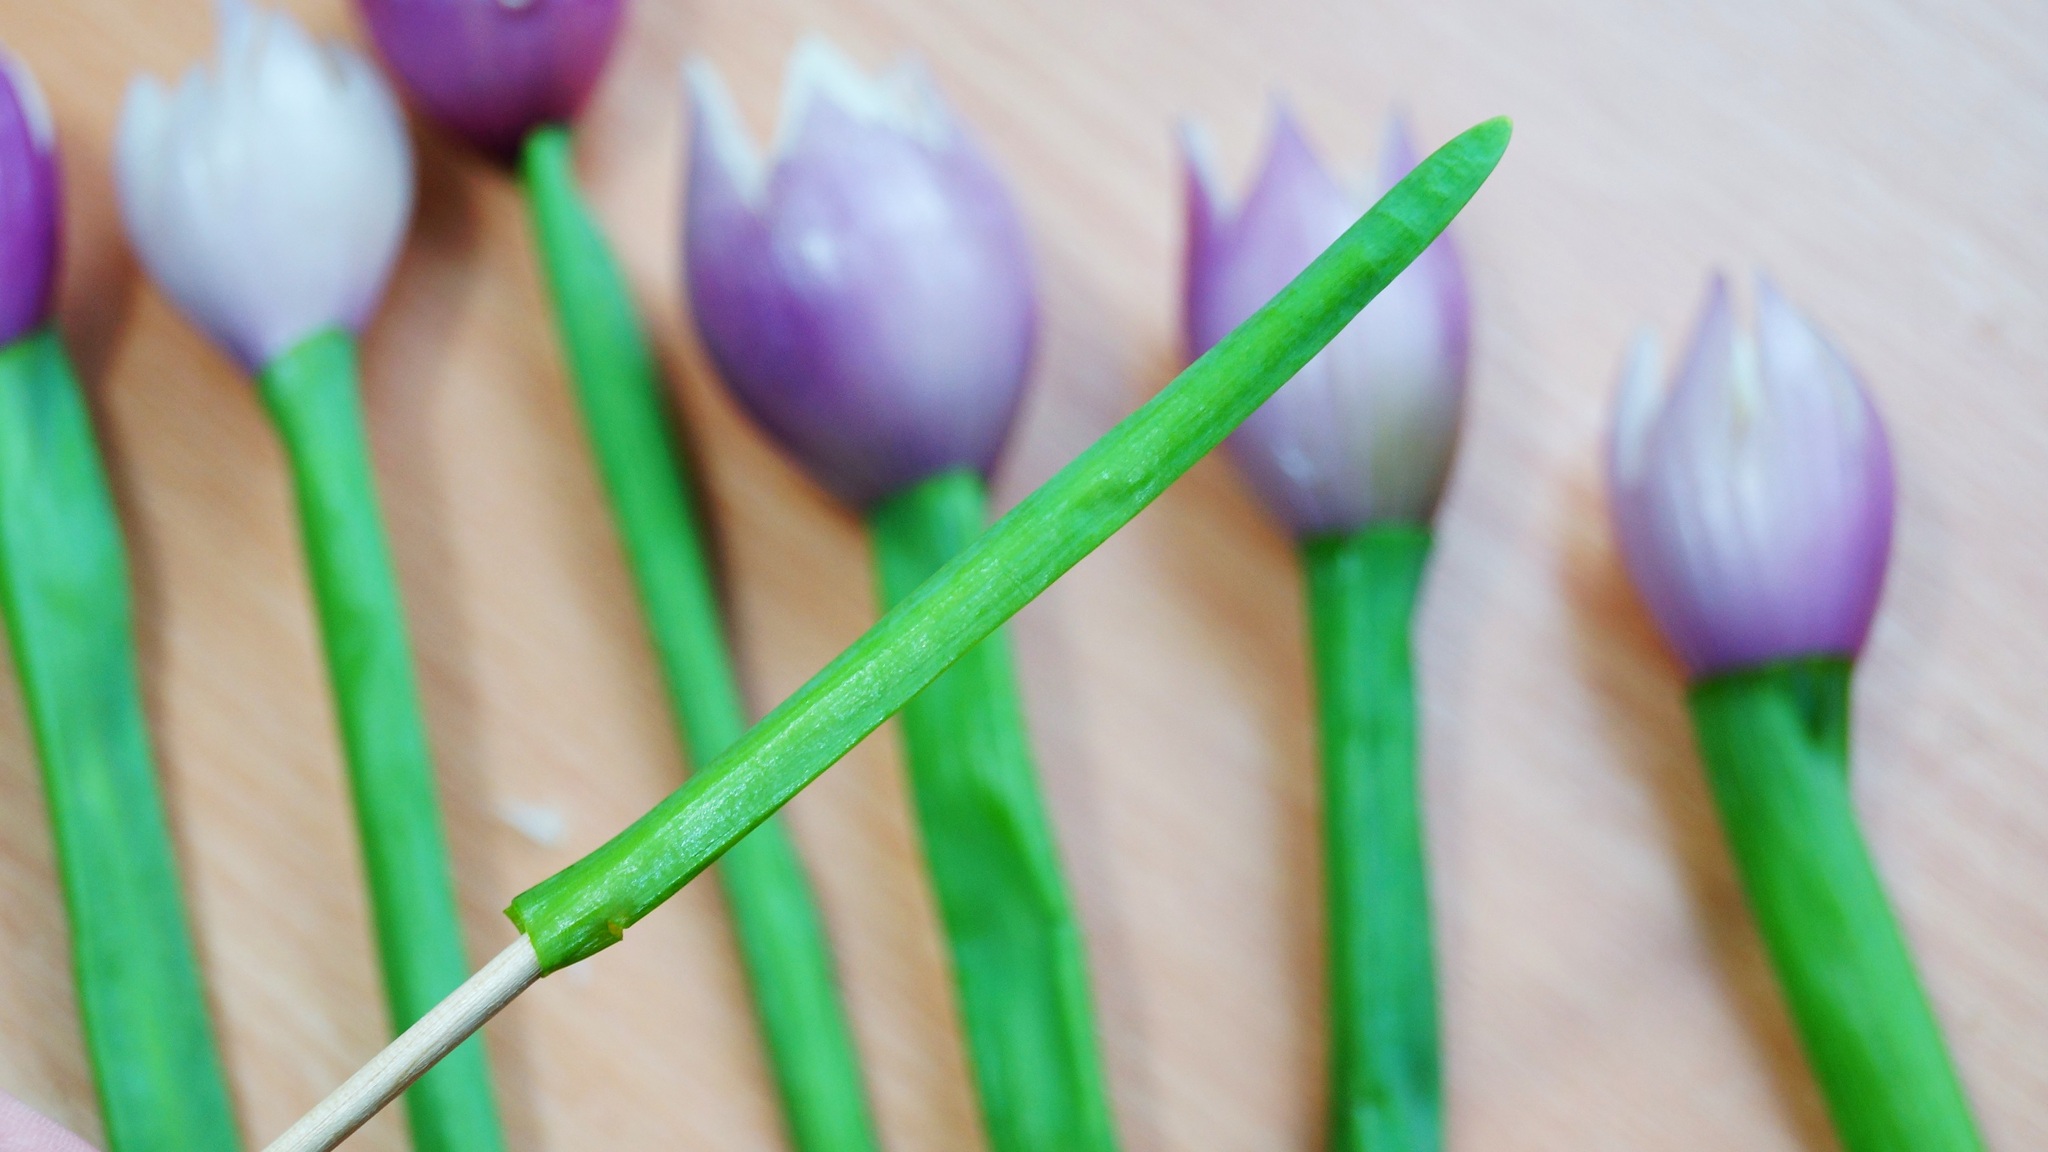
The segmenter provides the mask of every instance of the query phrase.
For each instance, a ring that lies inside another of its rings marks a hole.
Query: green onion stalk
[[[1855,818],[1850,792],[1850,661],[1836,656],[1792,659],[1702,678],[1692,686],[1688,701],[1700,752],[1718,811],[1751,908],[1843,1145],[1852,1152],[1980,1152],[1984,1148],[1907,946]]]
[[[1414,611],[1431,542],[1426,529],[1386,524],[1347,534],[1312,537],[1302,545],[1320,729],[1331,1034],[1331,1148],[1349,1150],[1433,1150],[1441,1147],[1442,1112],[1438,1014],[1417,749],[1417,718],[1411,639]]]
[[[270,364],[260,376],[261,393],[290,459],[307,562],[356,813],[385,988],[394,1024],[401,1029],[423,1015],[466,978],[468,971],[454,880],[397,581],[382,521],[360,401],[356,340],[335,328],[310,338]],[[501,1149],[503,1138],[481,1044],[473,1040],[452,1054],[410,1090],[407,1099],[415,1147],[422,1150]]]
[[[67,916],[80,1021],[99,1096],[105,1137],[113,1152],[239,1147],[232,1104],[211,1027],[152,756],[140,683],[125,546],[87,405],[63,342],[52,326],[62,235],[60,156],[43,94],[27,68],[0,49],[0,308],[0,604],[46,792]]]
[[[236,1149],[241,1143],[189,931],[147,733],[136,657],[128,574],[120,528],[82,394],[59,336],[44,327],[0,349],[0,592],[13,656],[42,767],[70,926],[76,989],[109,1148],[116,1152],[177,1152],[190,1148]]]
[[[1176,378],[1174,382],[968,544],[843,653],[677,791],[600,848],[517,897],[507,912],[533,946],[543,973],[555,972],[604,950],[934,681],[1026,604],[1154,500],[1294,374],[1436,238],[1491,173],[1510,139],[1510,123],[1496,118],[1469,129],[1423,161],[1270,302]]]
[[[525,141],[520,171],[564,346],[591,443],[647,616],[671,702],[694,764],[709,765],[746,730],[742,700],[725,644],[713,569],[662,386],[623,275],[576,186],[570,131],[557,126],[538,129]],[[723,857],[719,870],[794,1145],[805,1152],[866,1152],[878,1147],[848,1018],[840,998],[829,939],[794,840],[782,821],[770,818]]]
[[[506,911],[523,935],[418,1032],[386,1051],[397,1062],[367,1067],[292,1130],[278,1146],[329,1148],[410,1076],[413,1058],[425,1061],[472,1032],[537,978],[589,958],[623,939],[630,928],[718,859],[1161,493],[1301,367],[1436,237],[1490,175],[1508,144],[1511,125],[1499,118],[1470,128],[1419,165],[1265,308],[943,566],[842,654],[670,796],[594,852],[518,896]]]
[[[1420,771],[1413,645],[1414,616],[1432,542],[1431,522],[1451,464],[1467,369],[1471,309],[1462,260],[1449,235],[1438,238],[1311,364],[1232,436],[1232,455],[1249,484],[1296,539],[1305,590],[1320,739],[1326,903],[1329,1037],[1328,1147],[1334,1152],[1438,1152],[1443,1142],[1440,1040]],[[1356,209],[1350,191],[1330,176],[1288,113],[1278,110],[1256,195],[1232,209],[1198,147],[1186,155],[1189,204],[1184,317],[1189,351],[1205,352],[1347,223]],[[1417,162],[1405,122],[1394,117],[1376,176],[1382,188],[1400,180]]]
[[[402,1031],[463,982],[469,972],[454,879],[400,594],[380,509],[359,391],[358,341],[400,252],[411,215],[414,177],[409,135],[398,102],[370,61],[345,45],[317,42],[284,13],[235,2],[220,7],[221,45],[213,67],[194,67],[175,92],[146,76],[132,85],[122,112],[115,166],[124,222],[143,264],[174,302],[253,374],[289,461],[304,548],[356,820],[390,1022]],[[481,1043],[470,1041],[421,1079],[406,1096],[413,1146],[421,1152],[498,1152],[505,1144]]]
[[[1839,1138],[1849,1152],[1981,1152],[1983,1143],[1937,1021],[1855,815],[1850,770],[1852,677],[1875,612],[1890,548],[1895,498],[1891,455],[1882,422],[1848,362],[1767,283],[1759,285],[1756,335],[1738,328],[1722,281],[1715,279],[1686,365],[1669,386],[1661,379],[1655,343],[1644,337],[1626,367],[1610,459],[1614,520],[1637,588],[1691,673],[1690,714],[1716,808],[1747,900]]]
[[[1083,935],[1061,870],[1051,824],[1033,767],[1008,637],[1001,628],[964,654],[903,708],[901,717],[915,808],[952,958],[967,1042],[992,1147],[1002,1152],[1044,1149],[1105,1150],[1115,1148],[1115,1135],[1092,1012]],[[984,532],[988,499],[979,474],[952,470],[877,504],[868,519],[884,606],[901,605]]]

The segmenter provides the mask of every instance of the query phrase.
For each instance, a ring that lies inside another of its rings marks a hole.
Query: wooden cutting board
[[[870,65],[915,50],[1013,178],[1036,238],[1046,320],[1035,387],[997,484],[1013,500],[1170,378],[1177,365],[1180,187],[1171,129],[1182,114],[1208,121],[1234,176],[1250,168],[1272,93],[1286,93],[1335,164],[1363,171],[1391,101],[1404,102],[1426,143],[1499,111],[1520,122],[1507,162],[1461,224],[1478,308],[1471,406],[1419,632],[1454,1148],[1821,1151],[1832,1142],[1725,857],[1683,720],[1679,675],[1623,580],[1605,522],[1596,461],[1620,350],[1644,321],[1680,338],[1711,267],[1766,268],[1860,363],[1893,428],[1903,489],[1896,564],[1858,689],[1858,803],[1994,1147],[2048,1145],[2048,690],[2048,8],[2029,0],[1970,3],[1346,3],[640,0],[583,137],[587,182],[641,294],[708,478],[749,697],[760,711],[792,690],[871,620],[867,558],[855,523],[782,460],[719,393],[681,313],[676,276],[681,57],[702,52],[726,71],[752,124],[772,124],[784,55],[800,32],[822,29]],[[0,0],[0,37],[42,76],[62,131],[72,221],[61,320],[93,390],[132,545],[149,702],[212,996],[251,1142],[271,1137],[377,1047],[385,1035],[348,812],[279,452],[248,384],[153,292],[123,244],[110,189],[110,142],[128,76],[174,73],[209,50],[212,16],[203,0]],[[1015,624],[1038,754],[1087,926],[1121,1129],[1130,1152],[1317,1148],[1322,1078],[1316,798],[1293,555],[1223,462],[1208,462]],[[417,231],[366,349],[370,424],[424,683],[474,954],[511,939],[498,907],[599,841],[679,781],[678,749],[544,313],[518,199],[505,177],[425,133]],[[773,1149],[783,1145],[719,898],[698,884],[600,958],[536,988],[489,1033],[515,1149]],[[975,1148],[979,1135],[900,779],[896,735],[885,730],[790,809],[829,915],[888,1147],[905,1152]],[[95,1134],[41,791],[10,682],[0,709],[0,1086]],[[317,30],[361,40],[344,0],[292,2]],[[403,1148],[403,1126],[386,1116],[350,1147]]]

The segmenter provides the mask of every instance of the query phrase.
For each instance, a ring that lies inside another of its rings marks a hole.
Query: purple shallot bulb
[[[431,119],[492,157],[510,160],[532,129],[571,120],[582,109],[612,50],[623,18],[625,0],[358,0],[378,50],[418,107]]]
[[[1454,451],[1468,364],[1469,298],[1462,262],[1448,233],[1429,247],[1324,350],[1243,425],[1228,441],[1233,458],[1270,509],[1302,537],[1353,531],[1376,522],[1429,523],[1444,485]],[[1184,322],[1188,355],[1200,356],[1271,297],[1366,211],[1372,197],[1355,194],[1329,175],[1284,107],[1276,110],[1266,159],[1242,205],[1232,209],[1208,160],[1202,136],[1192,128],[1185,134],[1188,216]],[[1403,121],[1391,119],[1371,192],[1384,193],[1415,165],[1417,157]]]
[[[916,64],[909,62],[871,79],[821,38],[800,44],[789,67],[776,146],[766,163],[759,158],[717,73],[700,61],[688,69],[693,108],[684,261],[688,292],[700,335],[725,381],[745,408],[834,494],[861,508],[947,470],[989,470],[1010,426],[1029,367],[1036,329],[1034,281],[1024,228],[1005,184]]]
[[[1640,336],[1623,372],[1610,450],[1609,477],[1612,512],[1626,566],[1653,616],[1696,679],[1800,657],[1855,655],[1864,643],[1882,587],[1894,520],[1894,474],[1885,428],[1849,362],[1767,282],[1758,282],[1755,336],[1738,327],[1723,279],[1713,279],[1691,350],[1668,386],[1661,380],[1655,338]]]
[[[0,345],[10,344],[41,327],[50,318],[61,250],[61,182],[52,118],[40,88],[27,68],[7,50],[0,48]]]

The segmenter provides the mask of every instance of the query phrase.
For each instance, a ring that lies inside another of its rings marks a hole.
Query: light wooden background
[[[584,169],[678,381],[716,510],[748,691],[757,711],[791,691],[870,620],[867,563],[855,523],[781,461],[717,391],[680,313],[675,267],[682,55],[701,51],[725,69],[757,130],[772,124],[783,56],[800,32],[822,29],[870,65],[917,50],[1014,180],[1036,238],[1047,316],[1037,381],[997,487],[1013,500],[1163,383],[1175,368],[1180,196],[1170,129],[1183,113],[1208,121],[1234,174],[1249,167],[1272,91],[1288,93],[1333,161],[1362,170],[1391,100],[1404,101],[1427,142],[1499,111],[1520,123],[1506,164],[1460,225],[1478,301],[1472,401],[1419,634],[1455,1148],[1821,1150],[1832,1144],[1732,878],[1689,745],[1677,672],[1627,589],[1606,530],[1595,464],[1614,367],[1634,325],[1687,326],[1708,268],[1767,266],[1863,366],[1895,434],[1904,494],[1893,577],[1859,686],[1858,801],[1990,1139],[2005,1150],[2048,1143],[2048,587],[2048,8],[2030,0],[1945,4],[1804,0],[1349,3],[642,0],[586,123]],[[153,293],[123,245],[110,194],[109,151],[122,85],[139,69],[170,75],[209,49],[211,17],[203,0],[0,0],[0,36],[42,75],[62,131],[72,217],[61,320],[93,389],[130,533],[150,706],[212,994],[248,1135],[266,1140],[376,1048],[384,1034],[353,842],[279,454],[248,385]],[[1296,579],[1289,549],[1222,462],[1208,462],[1016,624],[1036,744],[1087,926],[1121,1129],[1131,1152],[1313,1149],[1322,1094],[1315,802]],[[417,230],[367,350],[370,416],[476,955],[511,938],[497,908],[646,807],[679,780],[678,750],[546,322],[516,195],[504,177],[427,134]],[[534,990],[490,1031],[514,1149],[776,1149],[781,1141],[718,898],[698,884],[605,955]],[[904,1151],[974,1148],[977,1128],[890,732],[884,731],[791,808],[828,911],[888,1147]],[[39,783],[9,684],[0,727],[0,1086],[95,1134]],[[361,39],[344,0],[292,2],[321,31]],[[560,817],[559,841],[537,844],[506,813]],[[403,1148],[402,1126],[386,1117],[351,1147]]]

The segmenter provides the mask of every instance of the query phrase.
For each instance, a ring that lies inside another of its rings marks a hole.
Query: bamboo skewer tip
[[[531,939],[522,935],[400,1035],[270,1145],[264,1152],[329,1152],[401,1094],[411,1084],[520,995],[543,975]]]

